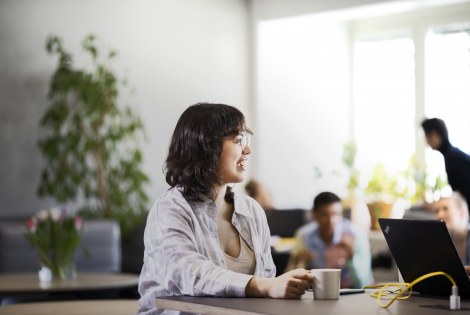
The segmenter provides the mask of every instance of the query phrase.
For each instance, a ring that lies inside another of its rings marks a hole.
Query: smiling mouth
[[[246,169],[245,162],[247,161],[243,160],[239,162],[238,161],[237,166],[238,166],[242,168],[244,170]]]

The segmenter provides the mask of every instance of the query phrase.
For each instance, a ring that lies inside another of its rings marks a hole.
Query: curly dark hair
[[[227,137],[237,135],[243,132],[253,133],[245,125],[244,115],[235,107],[223,104],[199,103],[187,108],[180,117],[177,123],[170,142],[168,154],[165,164],[166,174],[166,182],[172,187],[181,187],[184,197],[190,200],[201,201],[210,194],[214,186],[220,183],[218,171],[219,159],[222,153],[223,140]],[[233,202],[233,193],[229,186],[225,196],[226,201]]]

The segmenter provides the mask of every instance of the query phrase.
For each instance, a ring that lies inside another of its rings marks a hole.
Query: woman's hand
[[[469,276],[470,279],[470,264],[469,266],[465,266],[465,269],[466,271]]]
[[[275,278],[259,278],[253,277],[246,286],[246,296],[253,297],[261,297],[282,298],[293,299],[300,298],[310,286],[313,282],[313,278],[310,272],[302,268],[300,268],[288,272]]]

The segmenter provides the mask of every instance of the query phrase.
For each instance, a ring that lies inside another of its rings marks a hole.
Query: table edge
[[[167,299],[164,297],[157,297],[155,303],[157,308],[187,312],[195,312],[207,315],[266,315],[263,313],[245,311],[214,306],[185,301],[179,301]]]

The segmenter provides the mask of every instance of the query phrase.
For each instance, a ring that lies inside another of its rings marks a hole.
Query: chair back
[[[308,220],[308,211],[301,209],[288,209],[284,210],[271,210],[266,213],[268,225],[270,229],[271,235],[276,235],[282,237],[293,237],[298,228],[304,225]]]
[[[89,220],[84,222],[82,244],[91,253],[88,258],[79,247],[74,259],[77,271],[100,272],[121,272],[121,236],[119,224],[111,220]],[[0,273],[36,272],[40,269],[37,253],[25,238],[26,227],[24,221],[0,221]]]

